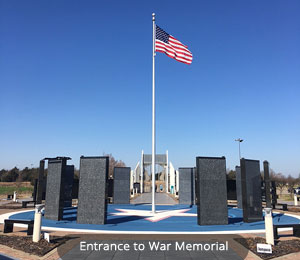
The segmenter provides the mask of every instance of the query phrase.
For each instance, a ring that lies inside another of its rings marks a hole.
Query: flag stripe
[[[189,57],[183,54],[176,52],[173,50],[167,48],[161,47],[157,47],[156,50],[159,50],[167,52],[171,54],[175,57],[176,56],[187,59],[188,60],[192,61],[192,57]]]
[[[191,64],[192,62],[193,56],[191,52],[189,51],[187,46],[183,44],[172,36],[167,33],[163,30],[160,27],[156,26],[156,34],[155,47],[155,51],[164,53],[168,56],[180,62],[186,63],[187,64]]]
[[[156,45],[161,45],[166,46],[175,50],[179,52],[184,53],[190,56],[192,56],[191,52],[183,50],[179,48],[178,48],[175,46],[171,44],[167,44],[158,40],[156,40]]]
[[[155,50],[159,51],[163,53],[169,54],[168,56],[173,58],[176,59],[176,57],[180,58],[180,61],[183,60],[187,62],[189,65],[192,61],[192,55],[191,53],[187,53],[185,52],[179,51],[175,49],[170,45],[165,43],[158,40],[156,40],[156,43]]]
[[[192,57],[193,56],[187,55],[184,53],[176,51],[171,48],[167,47],[169,46],[157,44],[156,46],[156,50],[158,49],[163,50],[167,52],[173,53],[175,57],[175,53],[178,56],[192,61]]]
[[[189,64],[192,62],[192,57],[190,54],[189,56],[184,53],[174,50],[170,45],[158,43],[157,45],[156,43],[156,50],[160,50],[160,52],[164,52],[170,54],[167,56],[174,58],[177,56],[181,58]],[[181,59],[180,60],[181,62]]]
[[[170,41],[169,40],[169,44],[175,48],[177,48],[179,50],[186,51],[184,52],[190,53],[190,51],[188,49],[184,48],[181,47],[183,46],[176,44],[175,44]]]
[[[157,50],[157,52],[165,53],[167,56],[181,62],[189,65],[190,63],[191,65],[191,61],[187,61],[183,59],[178,58],[180,57],[175,57],[172,55],[170,55],[166,52],[161,50]]]
[[[192,60],[192,56],[190,55],[186,55],[185,53],[179,52],[175,50],[171,47],[169,47],[165,45],[158,44],[156,45],[156,49],[158,48],[165,49],[163,50],[168,51],[178,55],[178,56],[185,57],[187,59]]]
[[[168,44],[169,47],[181,53],[183,53],[187,55],[192,57],[192,56],[191,52],[189,52],[185,50],[179,48],[170,44],[169,46]]]
[[[189,47],[183,44],[175,38],[174,37],[170,35],[169,38],[169,39],[173,40],[173,41],[178,43],[179,44],[180,44],[185,47],[187,48]]]
[[[188,50],[188,46],[184,45],[173,37],[171,36],[169,36],[169,42],[173,43],[174,44],[178,44],[176,45],[180,46],[185,49]]]

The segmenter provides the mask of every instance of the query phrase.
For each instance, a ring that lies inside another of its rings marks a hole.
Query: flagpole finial
[[[152,13],[152,20],[155,21],[155,13]]]

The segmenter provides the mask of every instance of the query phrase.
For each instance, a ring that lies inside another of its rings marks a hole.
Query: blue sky
[[[73,157],[72,163],[78,166],[80,155],[100,155],[111,152],[117,159],[121,159],[129,166],[134,167],[140,157],[141,150],[151,154],[152,50],[152,12],[156,12],[156,21],[159,26],[188,46],[194,57],[192,65],[182,64],[159,52],[156,57],[157,154],[169,149],[169,157],[176,168],[194,166],[196,156],[226,156],[228,169],[238,164],[238,143],[233,140],[240,137],[245,140],[242,144],[242,156],[249,159],[268,160],[275,171],[296,176],[300,173],[300,47],[300,1],[260,1],[216,1],[150,1],[57,1],[1,1],[0,6],[0,168],[37,166],[40,158],[61,155]]]

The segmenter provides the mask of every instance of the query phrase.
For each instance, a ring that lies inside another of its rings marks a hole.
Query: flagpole
[[[155,39],[156,35],[155,34],[156,30],[155,23],[155,13],[152,14],[153,28],[153,57],[152,76],[152,213],[155,214]]]

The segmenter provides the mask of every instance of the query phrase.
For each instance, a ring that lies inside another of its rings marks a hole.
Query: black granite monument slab
[[[272,206],[275,210],[275,206],[277,203],[277,194],[276,187],[276,183],[275,181],[271,181],[271,188],[272,202]]]
[[[72,193],[72,199],[78,199],[79,183],[79,179],[74,178],[73,180]]]
[[[197,199],[198,203],[197,204],[197,211],[198,225],[221,225],[228,224],[227,194],[226,181],[226,161],[225,157],[196,157],[197,175]]]
[[[241,161],[241,170],[242,192],[243,216],[243,221],[247,223],[259,221],[263,220],[262,209],[261,186],[261,182],[260,165],[259,160],[250,160],[242,158]]]
[[[130,174],[131,168],[129,167],[115,167],[114,170],[113,189],[113,203],[116,204],[130,204]]]
[[[271,183],[269,173],[269,165],[268,161],[264,161],[263,163],[264,167],[264,174],[265,190],[266,206],[267,208],[271,208],[272,207],[271,200],[271,196],[270,192],[271,188]]]
[[[194,198],[193,193],[194,195],[193,186],[193,180],[194,168],[179,168],[179,204],[184,204],[193,205],[194,201]]]
[[[241,209],[243,208],[242,201],[242,185],[241,174],[241,170],[240,166],[236,166],[236,185],[237,201],[237,207]]]
[[[36,201],[37,195],[37,189],[38,183],[38,179],[34,179],[34,189],[32,195],[33,201]]]
[[[58,221],[62,220],[63,216],[64,198],[64,176],[66,172],[66,163],[67,159],[63,157],[64,158],[49,158],[48,164],[47,185],[46,189],[45,212],[45,218]]]
[[[66,167],[66,171],[64,177],[64,206],[67,207],[71,207],[72,205],[72,193],[74,174],[74,165],[67,165]]]
[[[106,224],[107,218],[107,203],[108,195],[107,193],[108,189],[107,185],[108,177],[109,161],[109,157],[86,157],[82,156],[80,159],[80,172],[79,189],[78,200],[77,219],[77,223],[88,224]]]
[[[45,200],[46,196],[46,191],[47,183],[47,179],[48,178],[44,177],[42,189],[42,200]]]
[[[108,197],[111,198],[112,201],[113,195],[113,190],[114,180],[112,179],[108,179]]]
[[[40,204],[42,203],[44,187],[44,172],[45,162],[44,160],[40,160],[39,172],[38,177],[38,181],[36,197],[36,204]]]
[[[236,180],[229,179],[226,181],[227,191],[227,200],[237,200],[236,187]]]
[[[266,191],[265,182],[263,179],[261,182],[261,194],[262,202],[266,202]]]

